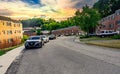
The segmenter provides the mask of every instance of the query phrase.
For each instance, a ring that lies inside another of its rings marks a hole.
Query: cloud
[[[97,1],[95,0],[0,0],[0,15],[4,15],[9,16],[13,18],[30,18],[36,16],[38,17],[42,15],[46,15],[48,17],[53,17],[53,16],[57,18],[72,16],[73,16],[76,9],[81,8],[82,8],[83,5],[88,4],[90,6],[91,6]]]

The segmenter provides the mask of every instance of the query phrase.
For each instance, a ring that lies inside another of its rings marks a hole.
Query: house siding
[[[17,45],[21,43],[21,40],[23,36],[22,31],[22,24],[19,22],[11,20],[7,20],[3,19],[3,21],[1,17],[0,22],[0,49],[1,49],[13,46]]]
[[[120,35],[120,9],[115,12],[115,13],[104,18],[99,21],[99,25],[96,29],[97,34],[98,33],[103,30],[111,30],[115,32],[118,32]]]

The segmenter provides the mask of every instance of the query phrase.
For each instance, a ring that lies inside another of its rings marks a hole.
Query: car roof
[[[33,37],[41,37],[39,36],[30,36]]]

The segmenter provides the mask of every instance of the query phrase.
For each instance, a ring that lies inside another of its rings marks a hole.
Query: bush
[[[115,35],[111,37],[114,39],[120,39],[120,35]]]
[[[89,37],[88,35],[80,35],[80,39],[86,38],[90,38]]]
[[[23,43],[30,37],[26,35],[23,35],[22,42]]]
[[[4,50],[0,50],[0,56],[6,53]]]

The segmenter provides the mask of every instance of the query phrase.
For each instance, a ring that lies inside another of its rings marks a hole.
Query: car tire
[[[40,48],[42,48],[42,46],[44,45],[40,44]]]
[[[25,46],[25,49],[29,49],[29,47]]]

